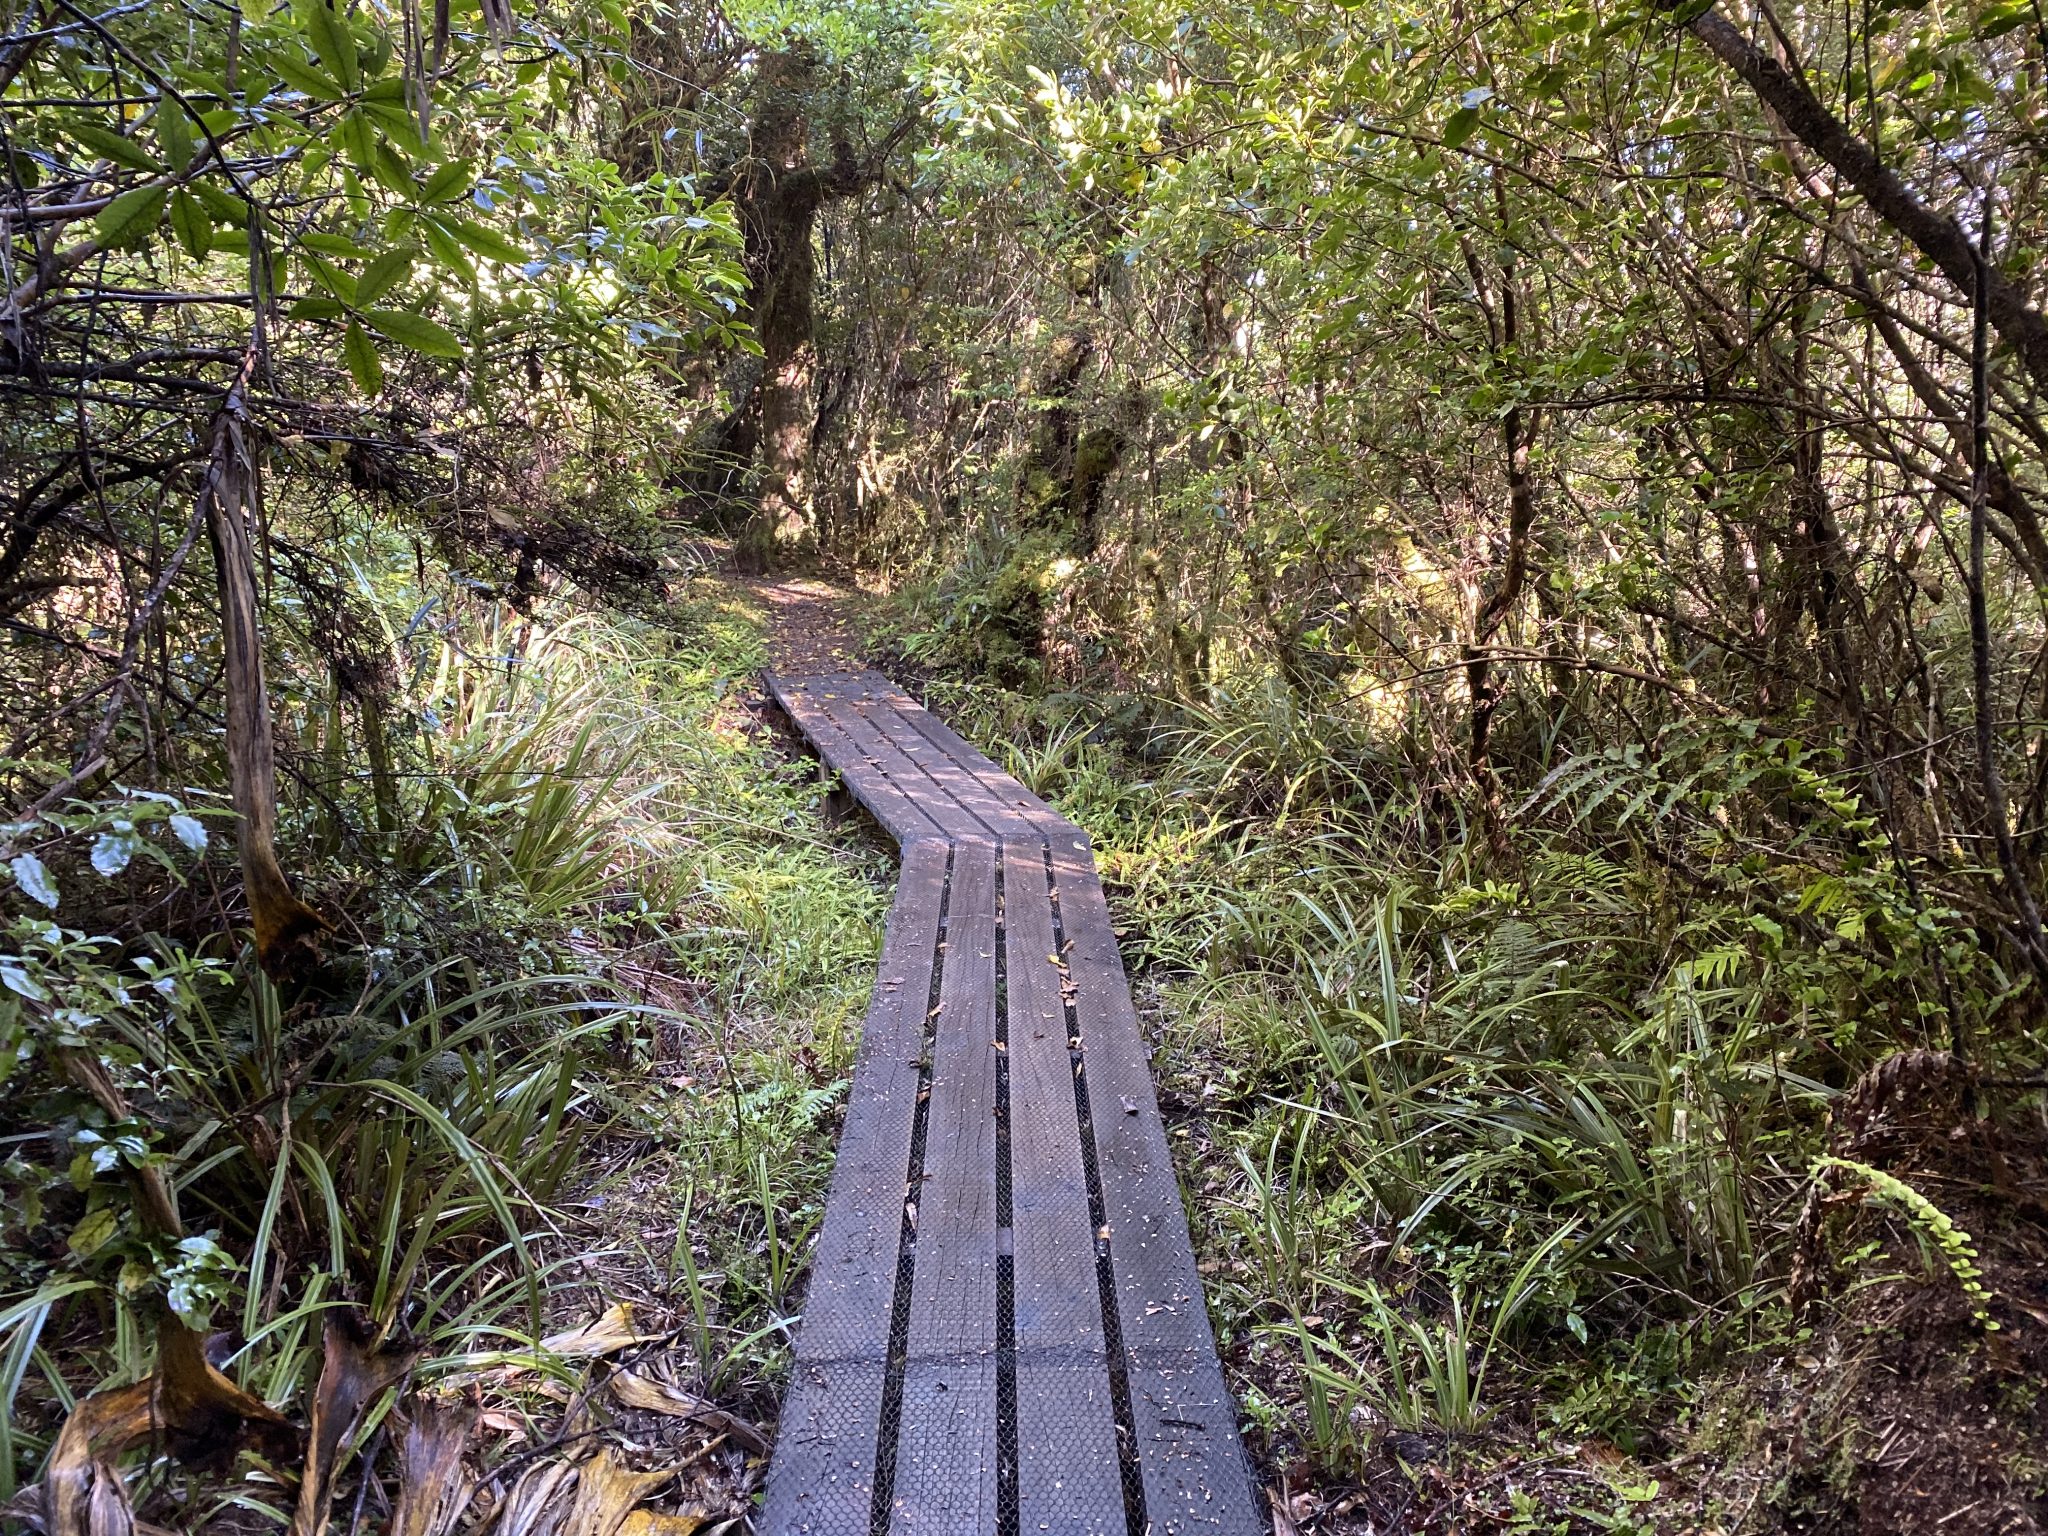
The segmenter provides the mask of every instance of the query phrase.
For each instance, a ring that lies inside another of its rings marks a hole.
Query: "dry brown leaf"
[[[148,1438],[153,1424],[151,1381],[90,1395],[68,1416],[49,1457],[42,1485],[44,1523],[49,1536],[126,1536],[134,1524],[126,1490],[113,1461],[123,1450]]]
[[[660,1338],[660,1334],[637,1334],[632,1329],[632,1309],[630,1303],[621,1302],[615,1304],[600,1317],[587,1324],[547,1337],[541,1341],[541,1349],[555,1355],[574,1358],[601,1357],[637,1344]]]
[[[619,1528],[617,1536],[691,1536],[707,1522],[709,1515],[696,1511],[670,1513],[639,1509],[631,1512]]]
[[[166,1312],[159,1321],[159,1359],[155,1374],[144,1382],[95,1394],[78,1404],[67,1418],[46,1466],[42,1491],[47,1536],[130,1536],[136,1526],[127,1491],[115,1464],[125,1450],[158,1437],[177,1455],[217,1454],[233,1444],[251,1427],[274,1438],[288,1423],[267,1404],[235,1385],[205,1358],[203,1338]]]
[[[614,1536],[630,1511],[646,1496],[675,1479],[676,1469],[668,1468],[646,1473],[635,1472],[624,1466],[609,1446],[581,1465],[575,1503],[561,1536]]]
[[[762,1432],[753,1424],[675,1386],[629,1370],[620,1370],[609,1379],[611,1392],[623,1406],[692,1420],[713,1431],[727,1434],[738,1444],[753,1454],[766,1455],[770,1446]]]
[[[315,1397],[297,1506],[288,1536],[325,1536],[342,1449],[368,1405],[405,1375],[418,1355],[411,1349],[373,1348],[369,1327],[351,1310],[329,1311],[324,1332],[324,1362]]]
[[[535,1464],[523,1474],[507,1496],[501,1510],[494,1536],[548,1536],[557,1529],[566,1511],[579,1474],[576,1466],[563,1460]]]
[[[474,1410],[458,1403],[438,1403],[415,1397],[399,1441],[400,1488],[390,1527],[391,1536],[445,1536],[468,1505],[473,1484],[463,1471],[462,1455],[476,1420]]]

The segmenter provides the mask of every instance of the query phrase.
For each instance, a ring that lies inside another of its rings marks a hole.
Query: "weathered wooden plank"
[[[913,716],[928,714],[905,695],[893,692],[886,695],[872,694],[855,706],[906,758],[921,770],[937,794],[951,798],[992,837],[1044,839],[1041,832],[1030,820],[996,794],[917,728]]]
[[[877,716],[880,712],[865,698],[836,692],[820,704],[828,719],[887,776],[896,789],[911,798],[947,838],[955,841],[970,840],[993,842],[991,830],[953,797],[938,790],[929,773],[903,749]]]
[[[848,734],[829,707],[837,690],[833,680],[813,678],[787,679],[768,673],[767,684],[779,704],[860,803],[901,847],[926,838],[943,838],[947,834],[938,822],[892,779],[858,739]]]
[[[918,706],[901,712],[929,741],[1012,810],[1026,818],[1047,840],[1085,838],[1085,832],[986,756],[926,707]]]
[[[1147,1518],[1156,1536],[1244,1536],[1263,1525],[1236,1428],[1234,1406],[1225,1386],[1188,1238],[1185,1214],[1158,1110],[1146,1052],[1093,860],[1081,852],[1055,853],[1053,862],[1089,1098],[1097,1169],[1102,1190],[1115,1292]]]
[[[870,1520],[889,1335],[931,980],[936,958],[948,855],[944,844],[929,840],[909,847],[888,921],[875,987],[865,1021],[851,1091],[853,1109],[841,1140],[810,1278],[794,1366],[759,1529],[766,1536],[866,1532]]]
[[[1123,1536],[1124,1513],[1120,1462],[1100,1304],[1094,1234],[1078,1124],[1073,1070],[1043,843],[1035,837],[1005,842],[1003,894],[1017,1405],[1019,1530],[1065,1536]]]
[[[891,1525],[898,1536],[966,1536],[995,1530],[998,1458],[995,1380],[997,1337],[996,1111],[994,978],[996,849],[989,843],[959,843],[954,850],[921,1188],[914,1190],[916,1247]]]

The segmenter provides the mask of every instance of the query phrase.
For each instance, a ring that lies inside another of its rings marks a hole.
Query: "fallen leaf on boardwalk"
[[[640,1474],[623,1466],[608,1446],[581,1466],[574,1505],[561,1530],[561,1536],[614,1536],[632,1508],[655,1489],[672,1481],[676,1471],[673,1467]]]
[[[467,1507],[473,1486],[463,1471],[462,1455],[475,1422],[474,1411],[460,1404],[426,1402],[416,1398],[399,1441],[400,1488],[390,1527],[391,1536],[445,1536]]]
[[[691,1536],[706,1523],[708,1516],[700,1512],[670,1513],[641,1509],[630,1513],[619,1528],[618,1536]]]
[[[621,1302],[615,1304],[597,1319],[580,1327],[552,1335],[541,1341],[541,1349],[555,1355],[576,1358],[595,1358],[659,1338],[660,1334],[638,1334],[632,1330],[632,1311],[630,1303]]]
[[[298,1504],[290,1526],[290,1536],[324,1536],[328,1523],[335,1476],[341,1463],[341,1450],[366,1408],[384,1391],[398,1382],[413,1365],[418,1352],[410,1349],[373,1348],[369,1326],[351,1310],[329,1313],[324,1332],[324,1363],[316,1390]]]
[[[625,1406],[692,1420],[712,1430],[729,1435],[733,1441],[752,1453],[765,1455],[769,1449],[768,1442],[756,1426],[670,1384],[630,1371],[619,1371],[610,1380],[611,1393]]]
[[[577,1480],[577,1468],[564,1460],[533,1465],[522,1475],[505,1499],[494,1536],[535,1536],[555,1529]]]
[[[1120,1100],[1124,1113],[1131,1115],[1139,1114],[1139,1106],[1131,1096],[1122,1096]]]

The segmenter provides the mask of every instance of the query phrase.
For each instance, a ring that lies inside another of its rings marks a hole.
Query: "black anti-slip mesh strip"
[[[1112,1414],[1115,1425],[1127,1536],[1147,1536],[1149,1525],[1139,1458],[1127,1358],[1121,1332],[1105,1197],[1097,1155],[1084,1055],[1072,988],[1063,988],[1065,1026],[1070,1049],[1079,1137],[1095,1246],[1096,1272],[1105,1351],[1110,1379]],[[1064,958],[1068,950],[1051,848],[1046,849],[1043,865],[1051,903],[1055,953]]]
[[[1014,1258],[1014,1242],[1006,1240],[999,1245],[997,1263],[997,1498],[998,1536],[1017,1536],[1020,1524],[1018,1489],[1019,1443]],[[1007,1239],[1013,1226],[1010,1078],[1008,1057],[1009,1013],[1007,985],[1004,860],[998,859],[996,868],[995,1013],[996,1155],[996,1222],[1000,1235]]]
[[[946,943],[954,859],[949,848],[941,892],[934,960],[922,1035],[917,1096],[906,1175],[904,1204],[881,1408],[879,1416],[870,1517],[870,1536],[887,1536],[893,1502],[915,1267],[916,1226],[912,1211],[922,1191],[937,1020],[947,948]]]

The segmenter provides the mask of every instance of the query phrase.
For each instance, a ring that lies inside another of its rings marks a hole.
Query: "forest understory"
[[[1210,1312],[1275,1536],[2044,1532],[2048,1513],[2048,29],[2032,0],[1889,0],[1855,9],[1752,0],[1546,0],[1501,11],[1371,0],[1077,7],[1060,0],[284,0],[0,1],[0,1389],[0,1527],[59,1536],[288,1531],[293,1536],[740,1536],[757,1510],[895,862],[763,698],[759,669],[882,668],[1092,836],[1145,1025]]]

